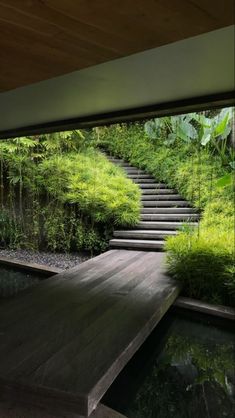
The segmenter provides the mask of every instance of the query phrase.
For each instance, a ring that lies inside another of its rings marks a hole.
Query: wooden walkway
[[[102,397],[118,374],[141,345],[180,293],[178,285],[164,273],[164,253],[121,250],[111,250],[53,278],[44,281],[38,286],[23,293],[0,307],[0,398],[19,400],[50,409],[54,405],[60,410],[70,411],[82,416],[89,416],[96,407]]]

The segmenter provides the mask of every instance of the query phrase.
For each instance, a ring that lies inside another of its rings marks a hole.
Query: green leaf
[[[148,136],[152,139],[156,139],[157,135],[156,136],[155,122],[153,121],[149,121],[145,123],[144,128],[144,129]]]
[[[166,144],[173,144],[175,141],[177,137],[175,133],[170,133],[167,138]]]
[[[217,187],[224,187],[232,185],[233,181],[233,174],[231,173],[229,174],[228,174],[219,179],[216,184]]]
[[[215,136],[218,136],[223,135],[226,129],[228,124],[231,117],[231,109],[223,109],[220,114],[218,118],[218,123],[216,124],[215,131]],[[230,130],[229,131],[230,133]]]
[[[232,168],[233,169],[235,170],[235,161],[231,161],[229,164]]]
[[[205,146],[210,140],[211,139],[211,135],[210,134],[206,134],[205,137],[204,135],[201,141],[201,145]]]

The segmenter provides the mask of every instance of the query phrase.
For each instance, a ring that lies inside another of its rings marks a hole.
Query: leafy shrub
[[[61,156],[52,157],[42,162],[39,166],[39,170],[42,179],[41,184],[49,194],[59,201],[65,204],[76,204],[81,213],[88,215],[93,222],[111,223],[124,226],[133,225],[137,223],[139,219],[140,207],[140,194],[139,189],[133,182],[126,178],[123,171],[108,161],[106,157],[99,152],[94,150],[90,150],[85,152],[77,154],[69,154]]]
[[[221,303],[234,304],[232,296],[229,296],[229,288],[225,286],[227,282],[231,283],[232,276],[230,274],[234,261],[233,247],[227,233],[211,227],[207,229],[202,229],[198,236],[198,231],[191,233],[181,232],[175,239],[169,238],[167,241],[166,248],[168,251],[168,264],[170,274],[180,280],[184,287],[184,294],[193,297],[204,300],[209,300],[216,303]]]
[[[105,250],[113,230],[116,225],[124,226],[133,225],[138,222],[140,209],[140,193],[138,187],[126,177],[123,170],[111,164],[103,154],[92,148],[96,141],[95,131],[78,131],[47,135],[31,138],[18,138],[0,143],[0,236],[0,246],[22,247],[35,249],[46,248],[55,251],[62,251],[83,250],[99,252]]]

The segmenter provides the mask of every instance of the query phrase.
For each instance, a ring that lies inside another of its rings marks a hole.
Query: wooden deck
[[[0,398],[23,401],[33,405],[50,409],[54,405],[60,410],[70,411],[81,416],[89,416],[96,407],[109,386],[153,329],[178,295],[179,287],[173,280],[166,276],[164,269],[164,253],[120,250],[111,250],[53,278],[44,281],[36,287],[25,292],[0,307]]]

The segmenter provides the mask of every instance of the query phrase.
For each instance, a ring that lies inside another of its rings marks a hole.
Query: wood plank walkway
[[[121,250],[111,250],[53,278],[44,281],[36,287],[25,292],[0,307],[0,397],[24,401],[47,408],[55,404],[59,409],[72,412],[82,416],[89,416],[96,407],[111,383],[148,336],[179,294],[178,284],[164,273],[164,253]]]

